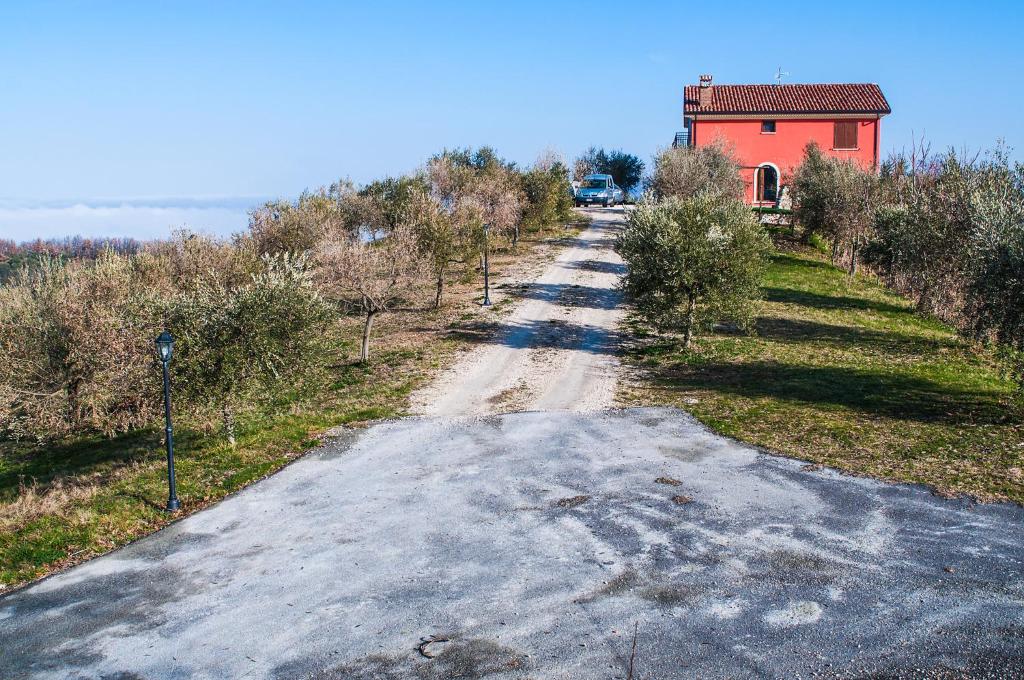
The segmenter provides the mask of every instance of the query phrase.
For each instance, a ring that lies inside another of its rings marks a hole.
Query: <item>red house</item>
[[[746,188],[746,201],[753,205],[776,205],[788,180],[801,161],[805,146],[814,140],[824,152],[837,157],[853,159],[866,168],[878,169],[881,118],[892,111],[877,84],[713,85],[711,75],[701,75],[699,85],[684,87],[684,132],[677,134],[674,146],[684,145],[703,146],[720,140],[733,149],[741,165]]]

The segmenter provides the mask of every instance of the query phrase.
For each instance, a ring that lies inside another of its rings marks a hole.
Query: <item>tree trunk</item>
[[[360,361],[364,362],[368,361],[369,355],[369,343],[373,322],[377,312],[368,312],[366,318],[362,338],[360,357]]]
[[[520,234],[520,228],[518,222],[514,227],[513,231],[513,235],[512,244],[514,250],[517,246]]]
[[[857,271],[858,263],[858,244],[855,239],[851,248],[849,274],[851,277],[856,275]]]
[[[233,449],[236,445],[236,431],[234,413],[230,406],[225,403],[222,407],[222,420],[225,434],[229,444]]]
[[[683,349],[688,351],[690,344],[694,319],[695,303],[695,296],[691,293],[688,297],[687,310],[685,321],[684,335],[683,340]]]
[[[439,309],[442,300],[444,280],[444,273],[443,270],[438,273],[436,283],[436,293],[433,308],[435,309]]]
[[[68,384],[66,392],[67,396],[68,410],[72,428],[77,428],[80,423],[80,389],[83,381],[76,377],[68,379]]]

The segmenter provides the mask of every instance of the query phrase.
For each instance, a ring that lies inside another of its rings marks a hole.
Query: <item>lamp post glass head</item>
[[[165,363],[169,363],[172,357],[174,340],[168,331],[164,330],[156,340],[156,344],[158,349],[160,360]]]

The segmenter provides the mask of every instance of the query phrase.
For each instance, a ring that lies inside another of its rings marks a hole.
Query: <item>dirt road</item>
[[[560,410],[587,411],[608,408],[613,402],[619,363],[614,355],[616,327],[622,315],[620,294],[615,285],[625,268],[612,246],[625,217],[623,208],[586,210],[593,220],[591,226],[577,237],[535,281],[519,285],[515,293],[524,298],[504,320],[492,340],[474,349],[425,389],[412,397],[412,412],[427,415],[467,415],[529,410]]]

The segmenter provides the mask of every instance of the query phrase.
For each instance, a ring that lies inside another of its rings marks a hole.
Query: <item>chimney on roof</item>
[[[699,76],[699,106],[702,108],[710,107],[712,104],[712,92],[711,88],[712,82],[712,75],[708,74],[704,74]]]

